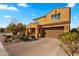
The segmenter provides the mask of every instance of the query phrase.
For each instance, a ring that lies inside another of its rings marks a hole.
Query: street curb
[[[1,41],[0,42],[0,56],[8,56],[8,53],[7,53],[5,48]]]

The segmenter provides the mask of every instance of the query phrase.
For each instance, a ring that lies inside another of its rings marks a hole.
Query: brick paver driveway
[[[15,56],[13,55],[19,56],[23,56],[21,55],[26,56],[54,56],[61,55],[59,56],[66,55],[65,52],[64,52],[59,48],[58,44],[58,40],[56,39],[46,38],[42,38],[40,39],[35,41],[27,42],[22,42],[10,45],[8,45],[4,48],[6,48],[8,53],[10,54],[8,55],[12,55]]]

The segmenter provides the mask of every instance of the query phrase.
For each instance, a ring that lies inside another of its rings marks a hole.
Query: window
[[[58,13],[58,19],[60,19],[60,13]]]
[[[55,14],[55,19],[57,19],[57,14]]]
[[[54,18],[54,15],[52,15],[52,18]]]
[[[56,13],[58,14],[53,14],[52,17],[54,19],[60,19],[60,13]]]

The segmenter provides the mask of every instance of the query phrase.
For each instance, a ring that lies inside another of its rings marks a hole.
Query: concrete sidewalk
[[[8,56],[8,55],[2,43],[0,41],[0,56]]]

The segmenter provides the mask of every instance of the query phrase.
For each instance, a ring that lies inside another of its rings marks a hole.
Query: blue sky
[[[77,3],[78,4],[74,3],[0,3],[0,27],[5,27],[12,21],[9,19],[16,19],[16,22],[21,22],[27,25],[29,23],[33,20],[32,19],[42,16],[48,13],[52,10],[56,8],[70,7],[71,7],[71,28],[76,27],[78,27],[79,25],[79,4]]]

